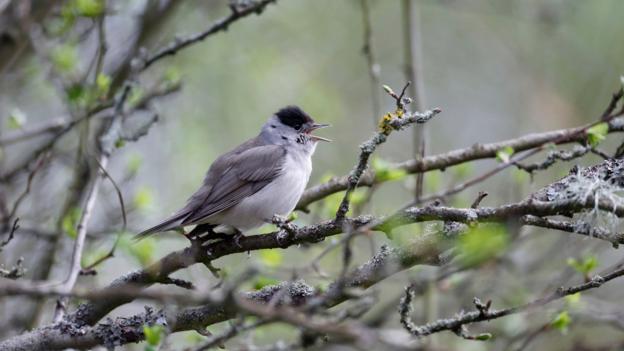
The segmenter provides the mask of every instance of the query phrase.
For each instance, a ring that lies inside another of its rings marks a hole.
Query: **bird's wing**
[[[229,155],[222,161],[212,167],[207,175],[203,186],[189,201],[183,211],[189,214],[179,224],[183,226],[201,223],[205,218],[227,209],[237,204],[245,198],[252,195],[263,188],[280,174],[286,154],[286,150],[282,146],[274,145],[255,146],[240,153]],[[204,189],[209,187],[211,190]]]
[[[196,224],[206,217],[232,207],[246,197],[251,195],[260,190],[278,176],[281,171],[286,152],[283,147],[275,145],[264,145],[257,139],[252,139],[220,157],[212,164],[205,177],[202,185],[188,200],[184,207],[162,222],[138,234],[135,238],[141,239],[155,233],[174,229],[183,226]]]

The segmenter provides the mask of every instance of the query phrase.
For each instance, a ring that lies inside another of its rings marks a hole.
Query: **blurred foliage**
[[[157,246],[157,240],[153,237],[147,237],[137,241],[133,240],[134,233],[120,233],[121,236],[118,242],[118,248],[122,250],[137,261],[141,267],[149,266],[154,260],[154,256]]]
[[[154,196],[153,197],[153,192],[151,188],[144,186],[142,186],[137,189],[133,199],[133,204],[135,208],[141,211],[145,211],[149,209],[152,205]]]
[[[588,129],[587,132],[589,144],[593,147],[597,146],[605,139],[607,134],[609,130],[609,126],[607,122],[602,122]]]
[[[587,278],[591,272],[597,268],[599,264],[597,259],[594,255],[589,255],[579,260],[572,258],[568,258],[566,262],[569,266],[573,268],[578,272],[582,274]]]
[[[514,153],[515,152],[513,148],[509,146],[497,151],[496,154],[496,158],[500,161],[504,163],[508,163],[510,161],[511,157]]]
[[[165,333],[164,327],[160,325],[154,325],[150,326],[146,324],[143,328],[143,332],[145,336],[145,340],[147,344],[144,350],[147,351],[155,351],[159,348],[156,347],[160,344],[161,340]]]
[[[567,310],[564,310],[555,316],[550,325],[554,328],[558,330],[563,334],[567,334],[568,330],[569,327],[572,322],[572,320]]]
[[[399,169],[393,168],[389,162],[378,157],[374,157],[371,163],[372,168],[375,172],[375,176],[378,181],[394,181],[403,179],[407,175],[407,171],[403,169]]]
[[[70,238],[75,239],[77,235],[77,228],[78,222],[81,216],[82,210],[77,207],[72,207],[67,213],[63,219],[61,225],[63,230]]]
[[[14,108],[11,112],[7,120],[8,124],[7,127],[10,129],[21,129],[27,121],[27,118],[23,111],[17,108]]]
[[[283,260],[283,255],[282,250],[278,249],[266,249],[260,251],[260,259],[263,265],[270,268],[274,268],[278,267],[282,264]]]
[[[468,233],[460,236],[458,247],[460,254],[460,259],[464,266],[473,266],[481,264],[497,256],[504,254],[509,242],[509,238],[505,226],[498,224],[485,224],[471,229]]]
[[[259,290],[266,286],[272,285],[276,284],[280,282],[278,279],[272,278],[265,276],[259,276],[255,278],[253,282],[252,287],[254,290]]]
[[[77,66],[79,61],[77,50],[75,46],[67,44],[63,44],[54,48],[51,53],[51,59],[56,69],[62,73],[72,73]]]

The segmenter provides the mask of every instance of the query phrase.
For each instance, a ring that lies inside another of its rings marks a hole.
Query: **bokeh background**
[[[378,99],[382,112],[393,110],[393,101],[378,87],[373,98],[364,47],[363,15],[360,0],[281,0],[261,14],[236,22],[230,29],[162,61],[140,76],[145,85],[163,78],[182,82],[182,90],[154,102],[160,118],[148,135],[115,151],[109,172],[119,183],[129,210],[129,233],[146,228],[180,207],[200,183],[208,166],[217,156],[253,136],[272,113],[286,105],[297,104],[320,122],[333,124],[321,133],[335,141],[318,146],[310,185],[347,173],[356,162],[359,144],[371,135],[380,116],[375,115],[372,99]],[[423,108],[439,107],[444,112],[426,125],[428,155],[476,144],[512,138],[528,133],[571,127],[595,120],[604,109],[624,70],[624,47],[622,43],[624,2],[617,0],[415,0]],[[416,301],[415,320],[447,316],[470,307],[473,295],[492,300],[500,307],[521,302],[579,278],[565,261],[595,256],[601,269],[616,261],[620,253],[604,243],[541,230],[522,230],[496,262],[456,274],[431,288],[434,294]],[[67,108],[51,80],[48,64],[27,48],[16,54],[20,42],[0,41],[0,134],[4,135],[67,114]],[[198,31],[229,12],[226,0],[175,0],[146,34],[136,37],[137,15],[159,2],[135,1],[108,1],[115,10],[107,20],[109,51],[104,70],[114,71],[116,62],[129,55],[127,45],[137,41],[150,52],[180,35]],[[19,214],[23,226],[52,232],[71,176],[77,134],[71,133],[57,144],[61,156],[38,174]],[[381,82],[399,90],[405,83],[402,2],[389,0],[369,0],[373,47]],[[526,332],[549,322],[562,306],[554,304],[533,313],[518,315],[474,327],[474,331],[489,331],[498,337],[487,343],[465,341],[448,332],[428,341],[432,350],[500,350],[516,347]],[[81,278],[80,285],[103,286],[121,273],[135,269],[187,244],[184,239],[170,232],[134,245],[124,233],[115,256],[99,266],[97,275]],[[520,199],[568,172],[572,164],[566,162],[532,178],[512,168],[450,200],[452,205],[468,206],[481,189],[490,194],[483,204],[496,205]],[[303,268],[332,240],[317,245],[227,257],[214,263],[232,276],[251,265],[259,267],[266,281],[289,279],[293,268]],[[565,335],[557,329],[540,334],[526,349],[566,350],[609,346],[621,339],[621,327],[576,317]],[[91,262],[110,249],[120,230],[118,201],[111,185],[105,184],[90,231],[95,238],[90,242],[84,262]],[[435,277],[439,269],[417,268],[398,275],[376,289],[381,303],[366,316],[372,320],[386,320],[387,326],[399,328],[395,304],[406,282]],[[412,199],[414,178],[404,177],[376,189],[372,202],[362,207],[361,212],[387,215]],[[497,163],[493,159],[426,174],[425,193],[437,192],[488,169]],[[379,233],[356,241],[356,262],[363,262],[382,244],[396,245],[431,228],[411,225],[396,232],[392,240]],[[394,134],[378,153],[376,162],[400,162],[414,157],[414,134],[409,130]],[[23,255],[30,275],[39,250],[49,249],[38,237],[25,235],[0,257],[6,265]],[[227,344],[233,349],[250,340],[259,345],[297,336],[295,328],[274,325]],[[26,305],[14,298],[0,302],[1,336],[19,333],[19,319]],[[1,148],[0,165],[6,171],[47,139],[44,135],[35,142],[11,145]],[[331,218],[341,194],[311,206],[312,214],[299,214],[298,224]],[[197,266],[177,275],[191,279],[199,286],[213,286],[217,281],[204,267]],[[67,268],[71,242],[69,235],[56,255],[51,277],[62,277]],[[619,282],[590,295],[616,304],[624,296]],[[87,66],[95,47],[94,38],[78,44],[78,69]],[[26,178],[0,185],[4,196],[13,202],[26,184]],[[195,332],[175,334],[169,342],[178,349],[203,338]],[[339,266],[341,251],[333,251],[322,260],[322,268],[331,274]],[[114,316],[143,310],[144,301],[116,309]],[[302,269],[302,275],[311,283],[323,285],[328,281]],[[43,322],[51,319],[52,306],[45,305],[36,318]],[[0,22],[0,32],[12,33],[12,22]],[[595,164],[601,159],[589,155],[580,163]],[[617,142],[603,146],[610,153]],[[143,349],[139,345],[124,347],[129,350]],[[223,325],[208,328],[216,333]],[[50,47],[64,44],[58,39]]]

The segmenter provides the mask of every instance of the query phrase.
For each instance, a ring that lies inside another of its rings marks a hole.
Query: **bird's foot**
[[[222,269],[213,266],[211,262],[204,262],[204,264],[209,270],[215,278],[220,279],[222,278],[219,273],[221,270]]]
[[[214,231],[215,225],[207,224],[201,224],[196,226],[193,230],[185,236],[190,240],[192,245],[199,247],[205,247],[217,241],[228,239],[228,235],[222,233],[218,233]]]
[[[277,226],[280,230],[277,236],[278,244],[281,246],[288,246],[289,239],[293,237],[298,229],[298,228],[292,221],[295,219],[293,218],[284,217],[279,215],[274,215],[272,219],[271,218],[271,223]]]
[[[244,236],[244,235],[240,230],[236,229],[234,233],[231,235],[230,236],[230,240],[232,240],[238,248],[242,248],[240,241]]]

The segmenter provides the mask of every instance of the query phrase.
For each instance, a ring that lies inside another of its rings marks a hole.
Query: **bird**
[[[195,226],[186,236],[193,241],[198,241],[203,245],[213,239],[226,238],[236,238],[236,244],[244,233],[271,222],[276,215],[283,217],[287,216],[294,210],[308,183],[312,170],[312,157],[319,141],[332,141],[323,137],[312,134],[314,130],[330,126],[327,124],[318,124],[298,106],[291,105],[285,107],[274,113],[262,127],[259,134],[220,156],[211,164],[200,187],[187,201],[183,207],[161,222],[137,234],[134,238],[138,240],[156,233],[175,230],[184,233],[184,227]]]

